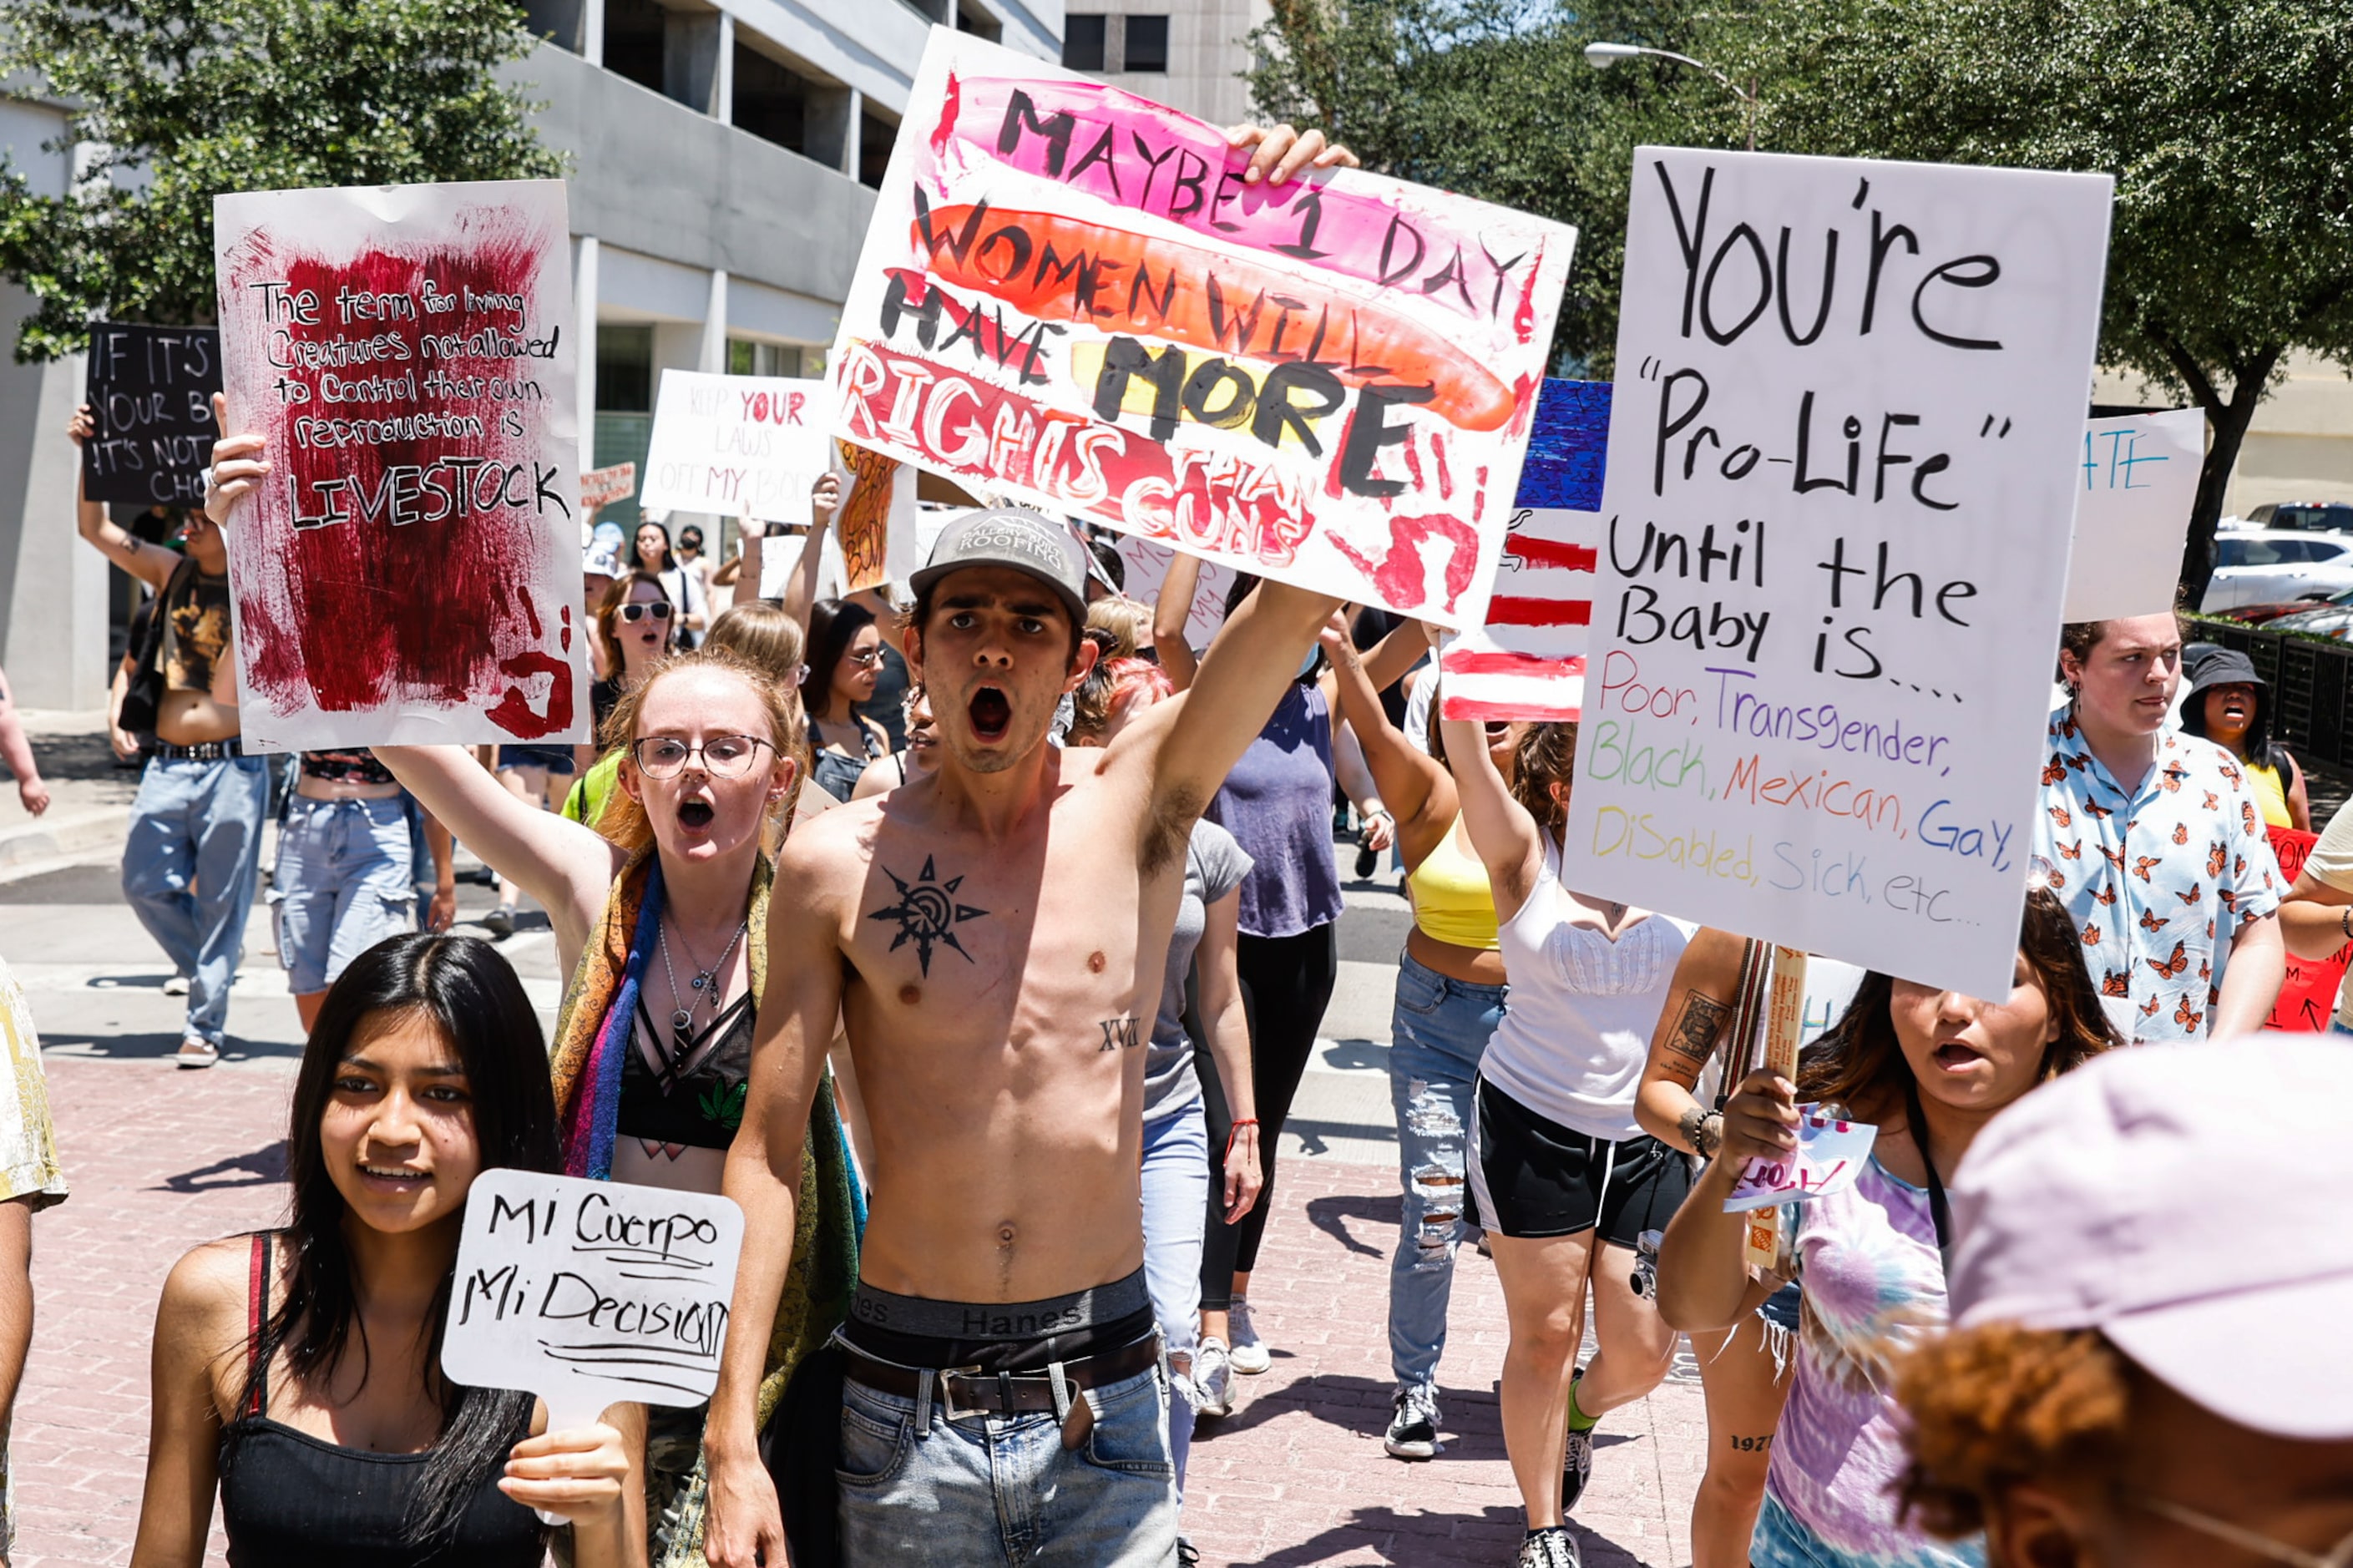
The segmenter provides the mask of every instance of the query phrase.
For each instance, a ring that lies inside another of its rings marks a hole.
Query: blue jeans
[[[915,1401],[875,1391],[850,1379],[844,1386],[838,1489],[842,1562],[848,1568],[932,1563],[975,1568],[988,1564],[1037,1564],[1043,1568],[1164,1568],[1176,1563],[1177,1508],[1166,1422],[1166,1386],[1155,1367],[1093,1392],[1095,1424],[1077,1451],[1063,1448],[1060,1421],[1050,1413],[965,1415],[951,1422],[936,1398],[920,1411]]]
[[[408,816],[401,799],[317,800],[297,796],[289,801],[279,840],[277,866],[269,900],[274,908],[279,954],[295,994],[311,994],[325,991],[354,957],[381,942],[408,931],[415,907]]]
[[[1190,1358],[1197,1348],[1205,1212],[1210,1180],[1205,1113],[1198,1100],[1174,1114],[1144,1121],[1142,1186],[1145,1274],[1156,1321],[1169,1358]],[[1178,1497],[1181,1500],[1195,1415],[1190,1401],[1180,1395],[1169,1399],[1169,1436]]]
[[[190,977],[185,1031],[217,1046],[224,1036],[229,994],[258,880],[258,855],[270,793],[266,760],[255,756],[194,762],[157,757],[148,763],[133,805],[121,870],[121,889],[133,911],[178,973]]]
[[[1507,988],[1451,981],[1401,952],[1388,1066],[1399,1141],[1399,1175],[1403,1192],[1399,1240],[1391,1258],[1388,1320],[1393,1372],[1399,1383],[1433,1386],[1444,1344],[1456,1247],[1464,1237],[1465,1131],[1471,1124],[1473,1087],[1480,1058],[1505,1010]]]

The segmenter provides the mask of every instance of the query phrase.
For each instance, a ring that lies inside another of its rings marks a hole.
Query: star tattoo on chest
[[[919,877],[910,881],[881,867],[899,894],[899,903],[871,912],[869,920],[896,921],[899,928],[889,951],[894,952],[911,941],[915,943],[922,973],[928,978],[929,963],[935,944],[944,944],[972,963],[972,956],[959,942],[953,928],[961,922],[987,915],[987,910],[956,902],[954,896],[964,879],[960,875],[942,882],[936,877],[934,858],[927,856]]]

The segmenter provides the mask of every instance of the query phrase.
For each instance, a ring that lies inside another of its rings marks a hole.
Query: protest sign
[[[847,591],[854,592],[911,578],[921,563],[916,552],[916,482],[913,471],[886,456],[842,439],[834,442],[835,469],[842,475],[842,492],[834,525],[842,553]]]
[[[97,432],[81,446],[84,498],[98,502],[200,507],[216,424],[210,399],[222,386],[218,329],[214,328],[93,322],[87,359],[86,397]]]
[[[844,436],[984,490],[1161,540],[1256,573],[1449,625],[1481,624],[1576,235],[1566,226],[1356,170],[1314,171],[1280,187],[1244,183],[1249,159],[1213,127],[1122,90],[955,31],[935,26],[913,84],[829,360]]]
[[[1156,605],[1162,587],[1176,552],[1170,545],[1140,535],[1121,535],[1115,547],[1124,567],[1124,595],[1148,605]],[[1189,648],[1204,650],[1224,620],[1226,598],[1235,578],[1233,568],[1213,562],[1203,562],[1187,616],[1186,637]]]
[[[2090,420],[2084,432],[2063,621],[2075,622],[2165,613],[2176,606],[2185,541],[2204,457],[2205,416],[2195,408]]]
[[[1819,1104],[1799,1104],[1796,1148],[1784,1160],[1750,1159],[1723,1207],[1725,1213],[1744,1213],[1785,1203],[1832,1195],[1852,1186],[1872,1154],[1878,1127],[1825,1115]]]
[[[1602,521],[1600,515],[1610,400],[1610,384],[1548,379],[1544,384],[1485,625],[1450,641],[1440,658],[1444,717],[1481,721],[1494,720],[1576,721],[1579,715]]]
[[[2336,1012],[2339,989],[2353,956],[2353,943],[2348,943],[2323,961],[2304,960],[2289,952],[2286,958],[2285,978],[2266,1027],[2287,1032],[2326,1032]],[[2274,826],[2267,832],[2278,862],[2283,887],[2293,887],[2318,837],[2315,833]]]
[[[2035,806],[2101,296],[2111,182],[2098,175],[1642,148],[1635,160],[1593,626],[1564,876],[1575,887],[1972,995],[2007,994],[2022,905],[2028,815]]]
[[[526,1390],[547,1402],[550,1431],[586,1424],[617,1402],[689,1407],[708,1399],[717,1380],[744,1223],[735,1203],[716,1194],[495,1168],[479,1174],[469,1193],[442,1351],[442,1371],[454,1382],[470,1386]]]
[[[550,180],[239,194],[215,198],[216,278],[230,428],[264,435],[273,472],[238,509],[227,531],[246,748],[257,751],[387,743],[586,741],[590,709],[581,641],[575,377],[565,185]]]
[[[833,462],[828,435],[829,392],[822,381],[728,375],[669,369],[662,373],[640,496],[640,507],[663,511],[684,510],[807,524],[811,519],[810,488]]]
[[[596,508],[629,498],[636,492],[636,463],[624,462],[617,465],[584,472],[581,477],[583,508]]]

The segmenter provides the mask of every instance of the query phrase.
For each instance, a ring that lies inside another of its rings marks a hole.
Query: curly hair
[[[1566,803],[1554,795],[1551,786],[1556,782],[1566,788],[1573,783],[1577,722],[1568,721],[1531,723],[1521,737],[1514,752],[1514,771],[1509,785],[1514,795],[1547,836],[1557,837],[1565,825]]]
[[[1902,1518],[1948,1540],[1984,1530],[1993,1506],[2015,1484],[2063,1475],[2095,1480],[2113,1473],[2119,1462],[2145,1373],[2094,1330],[2045,1331],[1999,1321],[1932,1337],[1906,1354],[1896,1367],[1895,1396],[1905,1415],[1909,1463],[1897,1489]]]
[[[794,783],[780,808],[789,812],[811,767],[798,692],[741,653],[721,645],[672,656],[655,664],[638,687],[624,694],[607,718],[599,737],[605,751],[623,750],[625,768],[635,766],[628,752],[638,736],[638,721],[649,695],[661,680],[677,672],[712,668],[737,677],[754,693],[768,714],[771,742],[778,756],[794,763]],[[641,803],[620,788],[611,794],[600,820],[594,826],[608,839],[625,850],[636,851],[655,842],[651,826]]]

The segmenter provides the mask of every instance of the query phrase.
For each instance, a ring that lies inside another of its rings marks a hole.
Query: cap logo
[[[1069,573],[1069,562],[1050,530],[1011,519],[989,518],[976,521],[962,531],[957,542],[958,555],[978,552],[1010,552],[1035,561],[1043,569],[1058,576]]]

